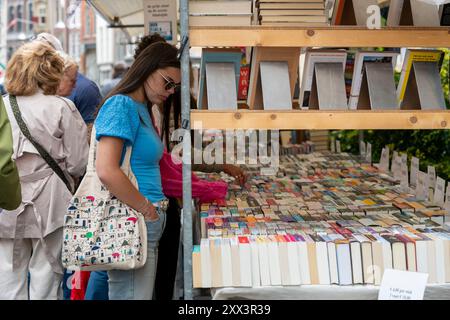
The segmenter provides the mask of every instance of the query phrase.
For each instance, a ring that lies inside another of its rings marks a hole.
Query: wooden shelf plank
[[[191,128],[196,129],[286,129],[318,129],[322,130],[329,129],[436,129],[450,129],[450,110],[446,111],[397,110],[393,111],[309,111],[302,110],[284,111],[239,110],[237,111],[223,111],[191,110]]]
[[[261,46],[284,47],[343,47],[428,47],[432,48],[441,47],[450,47],[450,28],[446,27],[429,28],[407,27],[384,28],[379,30],[371,30],[359,27],[314,27],[308,28],[300,27],[247,26],[249,27],[190,27],[190,45],[201,47],[240,46]]]

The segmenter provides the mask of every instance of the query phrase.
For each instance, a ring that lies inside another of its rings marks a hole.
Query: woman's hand
[[[241,185],[244,185],[247,180],[247,178],[245,174],[242,169],[236,166],[227,164],[224,164],[223,167],[223,171],[229,175],[235,178],[237,182]]]
[[[157,212],[156,213],[156,208],[152,205],[153,204],[149,205],[143,213],[144,219],[146,221],[153,222],[158,220],[159,218],[159,216]]]
[[[159,217],[154,206],[142,195],[120,168],[120,160],[124,142],[119,138],[104,136],[100,140],[97,146],[96,171],[100,180],[109,191],[120,200],[137,211],[143,214],[145,219],[149,221],[156,221]]]

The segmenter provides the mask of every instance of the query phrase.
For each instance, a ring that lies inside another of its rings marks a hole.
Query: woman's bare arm
[[[143,213],[146,220],[156,220],[158,217],[155,207],[147,201],[145,197],[139,192],[120,168],[120,162],[124,141],[119,138],[104,136],[99,140],[97,147],[97,151],[96,168],[97,174],[100,180],[109,191],[120,200],[132,208]],[[144,205],[148,202],[150,205]]]

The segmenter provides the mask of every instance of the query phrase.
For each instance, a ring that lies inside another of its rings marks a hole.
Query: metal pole
[[[70,55],[69,50],[69,25],[68,27],[69,20],[67,16],[68,4],[68,0],[65,0],[64,5],[64,14],[63,21],[65,21],[65,50],[66,54]]]
[[[181,60],[181,76],[182,82],[181,91],[182,113],[182,128],[188,131],[184,136],[183,141],[183,230],[184,280],[184,300],[193,300],[192,291],[193,284],[192,279],[192,257],[193,239],[192,216],[192,188],[191,163],[190,114],[190,76],[189,53],[189,40],[187,40],[186,46],[182,53]],[[180,0],[180,19],[181,41],[189,36],[188,8],[189,8],[188,0]]]

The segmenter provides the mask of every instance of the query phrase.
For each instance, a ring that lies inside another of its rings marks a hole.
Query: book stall
[[[228,181],[227,199],[192,205],[190,166],[183,164],[184,190],[183,202],[184,284],[184,299],[194,299],[195,295],[206,290],[213,299],[376,299],[387,269],[428,274],[424,299],[450,299],[450,186],[430,167],[426,173],[420,170],[418,157],[383,148],[379,162],[374,163],[372,146],[361,138],[358,156],[342,152],[340,142],[330,139],[330,130],[425,129],[448,129],[450,124],[448,105],[448,80],[441,77],[443,67],[448,59],[450,40],[448,25],[449,4],[445,1],[399,0],[218,0],[212,1],[180,0],[181,39],[188,39],[190,47],[202,47],[201,62],[194,72],[198,78],[197,109],[191,111],[189,103],[189,76],[183,75],[182,87],[183,103],[182,119],[192,130],[281,130],[281,147],[276,149],[278,161],[272,172],[260,164],[240,164],[249,178],[244,186],[236,185],[232,178],[222,174],[198,174],[202,179]],[[189,70],[187,53],[182,56],[183,72]]]
[[[214,297],[220,299],[227,296],[250,298],[269,298],[289,297],[293,299],[375,299],[385,269],[391,269],[428,273],[428,286],[425,298],[434,296],[449,297],[450,279],[450,241],[449,227],[444,224],[446,203],[437,187],[424,187],[429,191],[427,195],[417,195],[416,190],[424,190],[421,179],[414,182],[414,188],[404,188],[391,172],[372,166],[364,158],[331,152],[281,156],[279,169],[276,176],[259,175],[260,168],[245,168],[250,178],[243,189],[230,181],[228,200],[201,204],[199,208],[200,224],[200,243],[193,248],[193,272],[194,288],[214,288]],[[225,176],[217,174],[204,174],[209,180],[223,180]]]

